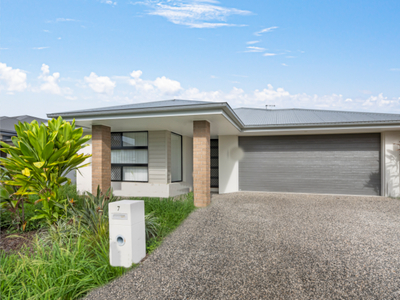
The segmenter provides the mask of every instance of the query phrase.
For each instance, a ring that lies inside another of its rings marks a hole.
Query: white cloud
[[[259,41],[249,41],[245,43],[249,45],[255,44],[261,42]]]
[[[391,68],[390,71],[400,71],[400,68]]]
[[[99,76],[95,73],[93,72],[92,71],[88,77],[84,77],[85,82],[88,83],[89,87],[94,91],[97,93],[112,95],[115,87],[116,83],[112,81],[109,77],[105,76]]]
[[[370,96],[362,105],[373,111],[378,108],[378,110],[384,107],[396,107],[397,111],[399,111],[400,97],[397,99],[390,99],[387,97],[383,96],[383,93],[381,93],[377,96]]]
[[[318,109],[329,109],[338,110],[384,112],[400,112],[400,97],[390,99],[380,94],[377,96],[372,96],[367,99],[360,98],[356,99],[346,98],[339,94],[324,95],[322,96],[304,94],[306,93],[292,94],[282,88],[275,89],[272,85],[268,84],[267,88],[246,92],[242,89],[234,87],[231,91],[227,92],[217,91],[202,92],[195,88],[183,90],[177,97],[184,99],[202,100],[218,102],[228,102],[233,107],[257,107],[264,108],[266,104],[276,105],[276,108],[295,108]]]
[[[172,94],[177,92],[182,89],[181,84],[177,81],[172,80],[167,78],[164,76],[158,78],[154,81],[154,85],[163,93],[168,94]]]
[[[56,22],[79,22],[79,20],[68,18],[58,18],[57,17]]]
[[[331,109],[338,110],[384,112],[400,113],[400,98],[388,98],[382,94],[376,95],[365,95],[349,98],[337,93],[326,95],[299,93],[293,94],[281,87],[275,88],[269,84],[258,89],[248,90],[238,87],[236,83],[230,91],[214,90],[201,90],[195,87],[182,87],[180,82],[163,76],[159,76],[153,80],[142,79],[143,72],[139,70],[131,71],[130,76],[114,76],[112,81],[108,76],[99,76],[93,72],[81,82],[82,86],[76,86],[80,89],[89,87],[101,96],[102,101],[125,103],[135,103],[176,98],[183,99],[202,100],[216,102],[227,102],[233,107],[255,107],[264,108],[266,104],[275,105],[277,109],[284,108]],[[78,98],[83,100],[85,95],[72,95],[71,89],[60,87],[60,73],[56,72],[50,75],[49,65],[43,64],[41,69],[43,73],[38,77],[42,81],[39,89],[32,88],[31,91],[41,91],[62,96],[67,99],[74,100]],[[0,63],[0,80],[4,88],[11,92],[20,91],[27,89],[25,72],[12,68]]]
[[[130,74],[130,76],[136,79],[138,79],[140,76],[141,78],[142,72],[141,70],[136,70],[138,71],[132,71]]]
[[[282,63],[282,67],[283,66],[287,67],[288,65],[284,63]]]
[[[271,56],[275,56],[277,54],[275,53],[264,53],[263,56],[267,56],[267,57]]]
[[[49,48],[50,47],[35,47],[31,49],[35,50],[41,50]]]
[[[12,69],[14,68],[8,66],[4,63],[0,63],[0,90],[5,89],[10,92],[19,91],[24,91],[27,87],[27,81],[26,83],[27,76],[25,72],[19,69]]]
[[[156,78],[154,81],[141,79],[142,71],[138,70],[134,71],[130,74],[131,78],[129,81],[130,84],[136,87],[137,90],[148,92],[154,90],[156,93],[159,92],[162,94],[174,94],[182,89],[181,84],[177,81],[167,78],[164,76]]]
[[[60,76],[60,72],[56,72],[51,75],[50,76],[49,66],[43,63],[41,69],[42,73],[38,78],[44,82],[40,87],[40,90],[46,92],[53,94],[57,94],[60,95],[61,93],[61,89],[58,84]]]
[[[267,49],[260,47],[252,46],[248,46],[246,51],[244,52],[263,52]]]
[[[154,81],[141,79],[142,71],[138,70],[132,72],[130,77],[120,77],[119,79],[127,80],[129,84],[134,86],[135,90],[122,94],[118,94],[110,101],[118,101],[124,103],[134,103],[176,98],[177,99],[183,99],[200,100],[216,102],[228,102],[233,108],[238,107],[257,107],[264,108],[266,104],[276,105],[276,108],[295,108],[318,109],[348,110],[352,111],[395,112],[400,113],[400,97],[390,99],[381,94],[377,96],[354,98],[345,97],[340,94],[321,95],[301,93],[293,94],[283,88],[275,88],[269,84],[264,88],[247,91],[241,88],[233,87],[230,91],[214,90],[200,90],[195,87],[185,88],[181,86],[180,82],[169,79],[164,76],[159,77]]]
[[[273,31],[273,30],[278,28],[277,26],[273,26],[268,28],[263,29],[260,31],[254,33],[254,35],[259,36],[260,36],[264,33],[270,32]]]
[[[201,0],[191,0],[187,1],[177,0],[146,0],[143,2],[138,2],[136,3],[148,5],[153,10],[148,13],[152,15],[162,16],[174,24],[187,26],[191,28],[213,28],[231,26],[242,26],[244,25],[233,24],[225,22],[230,15],[248,15],[252,12],[233,8],[228,8],[217,5],[219,1]]]
[[[117,5],[117,2],[109,0],[102,0],[101,2],[106,4],[113,5],[113,6]]]

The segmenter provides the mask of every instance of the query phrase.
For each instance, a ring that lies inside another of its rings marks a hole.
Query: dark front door
[[[219,172],[218,151],[218,139],[211,139],[210,142],[210,169],[211,167],[210,174],[211,178],[210,182],[211,188],[219,188]]]

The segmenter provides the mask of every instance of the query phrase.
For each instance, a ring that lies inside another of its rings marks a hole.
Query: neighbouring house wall
[[[400,144],[400,131],[390,131],[382,133],[382,149],[383,155],[382,168],[383,186],[382,188],[384,196],[396,197],[400,197],[400,186],[399,153],[397,144]]]
[[[82,194],[84,191],[92,192],[92,166],[90,165],[80,169],[79,168],[80,172],[76,172],[76,183],[78,192]],[[89,146],[84,148],[78,152],[79,154],[83,153],[88,154],[92,154],[92,142],[91,140],[86,143],[90,145]],[[93,162],[91,157],[84,162],[84,164]]]
[[[219,194],[235,192],[239,191],[239,167],[240,151],[238,141],[238,136],[219,136]]]

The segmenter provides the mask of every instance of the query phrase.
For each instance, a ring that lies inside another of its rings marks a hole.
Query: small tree
[[[43,124],[39,125],[37,121],[30,123],[23,123],[19,122],[15,127],[18,136],[12,138],[14,147],[0,141],[1,147],[5,147],[0,150],[10,155],[8,158],[0,158],[0,162],[7,170],[10,175],[9,180],[2,180],[2,184],[19,187],[14,194],[24,196],[35,194],[39,196],[39,200],[34,203],[42,202],[44,208],[35,210],[38,214],[32,219],[46,219],[48,224],[53,224],[59,217],[62,210],[57,203],[61,202],[66,199],[59,199],[58,194],[59,187],[63,184],[71,181],[66,176],[70,172],[89,165],[83,162],[92,155],[76,154],[79,150],[87,146],[85,143],[91,139],[90,135],[83,136],[83,128],[75,128],[75,120],[70,123],[65,121],[60,116],[57,120],[53,119],[49,121],[47,126]]]

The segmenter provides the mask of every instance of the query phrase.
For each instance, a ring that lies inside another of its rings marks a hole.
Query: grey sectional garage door
[[[239,137],[239,145],[244,151],[244,157],[239,163],[239,188],[243,191],[262,191],[285,192],[320,193],[367,195],[380,195],[381,185],[380,162],[380,134],[372,134],[320,135],[298,136],[271,136]]]

